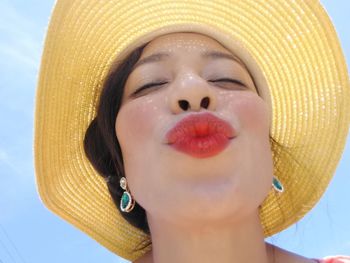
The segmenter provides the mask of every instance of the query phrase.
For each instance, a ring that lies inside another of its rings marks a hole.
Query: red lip
[[[201,158],[209,157],[217,154],[225,149],[229,143],[230,140],[236,136],[236,132],[232,126],[228,123],[210,113],[202,113],[200,114],[193,114],[183,119],[174,126],[166,135],[168,143],[177,150],[196,157]]]

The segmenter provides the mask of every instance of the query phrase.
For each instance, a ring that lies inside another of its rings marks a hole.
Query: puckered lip
[[[214,135],[220,135],[225,137],[228,139],[233,139],[236,135],[236,131],[232,125],[218,117],[208,112],[203,113],[195,113],[187,116],[182,119],[173,126],[166,134],[165,139],[165,143],[170,145],[189,138],[202,138]]]

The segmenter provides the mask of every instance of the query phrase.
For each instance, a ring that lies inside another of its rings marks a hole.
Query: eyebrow
[[[205,58],[217,59],[222,58],[231,60],[235,61],[239,63],[242,63],[237,57],[232,55],[232,54],[220,52],[218,51],[206,51],[201,54],[202,57]]]
[[[226,53],[217,51],[206,51],[201,53],[201,57],[203,58],[218,59],[227,59],[235,61],[244,66],[244,64],[236,57],[231,54]],[[141,59],[134,65],[133,70],[140,66],[144,64],[158,62],[163,60],[166,58],[170,57],[170,53],[159,52],[161,53],[156,53]]]
[[[170,55],[167,53],[156,53],[139,60],[135,65],[134,64],[133,70],[139,66],[144,64],[149,63],[157,62],[163,60],[164,60],[165,57],[169,57]]]

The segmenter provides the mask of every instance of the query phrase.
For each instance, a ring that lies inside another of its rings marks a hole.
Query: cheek
[[[118,114],[116,121],[116,131],[117,137],[123,152],[128,152],[139,145],[139,147],[146,143],[151,139],[157,118],[157,114],[158,108],[155,104],[153,100],[149,99],[140,99],[137,101],[133,101],[126,104],[122,106]]]
[[[125,103],[120,109],[117,117],[115,126],[117,138],[120,144],[125,172],[129,187],[136,200],[145,200],[148,194],[146,189],[150,189],[150,175],[152,171],[149,164],[157,161],[157,155],[153,153],[159,152],[160,139],[159,132],[161,124],[165,122],[164,105],[164,99],[155,96],[151,98],[142,97]]]
[[[271,187],[271,177],[273,173],[273,163],[269,137],[270,125],[269,111],[268,104],[260,97],[256,93],[250,92],[243,92],[232,95],[231,100],[227,99],[228,110],[235,113],[233,117],[238,126],[238,130],[239,132],[237,142],[239,146],[239,157],[244,167],[244,176],[240,178],[241,189],[253,191],[255,194],[245,198],[249,199],[256,204],[261,202],[266,196]]]
[[[241,92],[238,94],[230,94],[226,97],[225,95],[226,105],[228,105],[227,110],[231,112],[235,112],[235,115],[239,124],[239,128],[247,134],[251,135],[253,139],[254,137],[260,139],[265,138],[269,136],[270,121],[269,117],[268,104],[260,97],[256,93],[250,92]]]

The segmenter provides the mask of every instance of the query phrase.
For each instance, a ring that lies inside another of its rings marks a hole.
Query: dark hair
[[[119,205],[122,194],[124,190],[119,185],[120,178],[125,176],[122,153],[115,131],[115,121],[121,105],[121,101],[123,96],[125,83],[133,67],[140,57],[146,44],[137,48],[128,56],[122,61],[118,62],[112,66],[104,82],[97,109],[97,114],[90,124],[86,131],[84,142],[84,148],[86,156],[100,175],[106,179],[109,178],[107,185],[112,198],[117,208],[125,219],[131,224],[145,233],[149,235],[150,233],[145,211],[143,208],[136,203],[134,209],[129,213],[121,212]],[[279,154],[283,153],[288,155],[288,157],[293,157],[289,152],[290,148],[285,147],[270,136],[270,141],[273,151]],[[142,249],[151,244],[151,240],[143,240],[143,245]],[[278,170],[278,164],[275,168]]]
[[[90,124],[86,131],[84,141],[84,150],[87,157],[99,174],[106,179],[108,178],[108,189],[115,204],[123,217],[131,224],[141,230],[146,234],[150,233],[144,209],[136,203],[134,208],[131,213],[127,213],[121,212],[119,205],[121,197],[124,191],[119,184],[121,177],[125,177],[122,154],[120,146],[115,133],[115,122],[121,103],[125,84],[128,77],[131,72],[134,65],[140,57],[145,44],[133,52],[122,61],[113,65],[110,70],[104,82],[97,108],[97,114]]]

